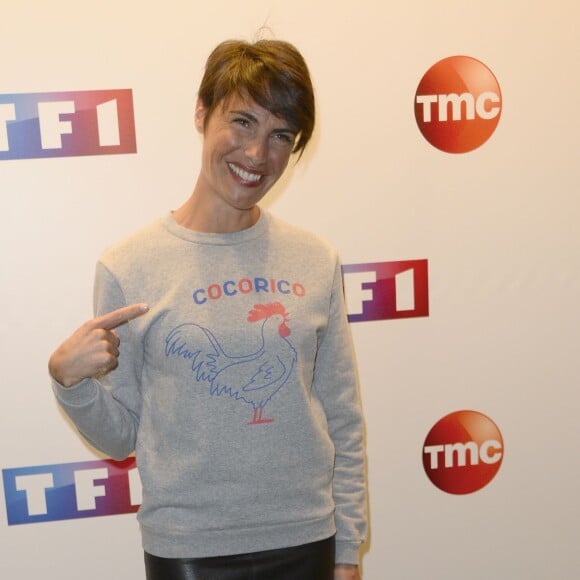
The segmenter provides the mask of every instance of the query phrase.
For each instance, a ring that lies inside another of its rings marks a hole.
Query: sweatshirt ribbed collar
[[[237,232],[225,233],[208,233],[191,230],[179,225],[174,219],[171,211],[161,218],[162,225],[166,228],[169,233],[182,239],[193,243],[211,245],[235,245],[249,242],[264,235],[268,227],[270,217],[265,210],[260,209],[260,215],[257,222],[251,227]]]

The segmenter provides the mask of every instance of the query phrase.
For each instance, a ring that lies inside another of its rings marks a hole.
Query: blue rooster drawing
[[[231,356],[226,353],[210,330],[193,323],[182,324],[173,329],[165,339],[165,353],[167,357],[176,356],[188,361],[197,380],[209,382],[211,396],[228,395],[236,400],[241,400],[253,407],[253,416],[250,425],[271,423],[273,419],[264,417],[264,408],[273,396],[283,387],[291,373],[297,358],[295,349],[287,339],[291,332],[287,324],[289,317],[280,301],[272,303],[255,305],[247,317],[248,323],[262,321],[260,347],[253,353],[241,356]]]

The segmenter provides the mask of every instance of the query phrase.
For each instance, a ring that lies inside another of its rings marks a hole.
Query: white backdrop
[[[430,316],[353,324],[367,430],[371,533],[362,563],[365,579],[570,579],[579,577],[580,466],[579,459],[580,285],[580,163],[578,3],[571,0],[462,2],[449,0],[388,3],[367,0],[326,2],[265,0],[196,2],[177,0],[149,4],[133,0],[89,2],[22,0],[2,5],[0,22],[1,94],[132,88],[138,151],[133,154],[0,161],[0,270],[2,379],[0,437],[0,469],[91,461],[98,458],[75,434],[53,403],[45,363],[56,345],[90,315],[94,262],[104,247],[182,202],[190,193],[198,167],[200,140],[193,127],[193,105],[205,58],[214,45],[228,37],[252,38],[263,24],[274,36],[294,42],[307,58],[316,87],[319,119],[313,145],[265,203],[277,215],[320,233],[338,247],[346,264],[428,259]],[[133,514],[8,526],[5,504],[0,501],[0,576],[25,580],[37,575],[62,580],[144,577],[139,533]],[[490,141],[469,154],[450,155],[433,148],[420,134],[413,113],[414,93],[423,74],[439,59],[458,54],[473,56],[491,67],[503,91],[502,117]],[[443,493],[427,479],[421,463],[423,442],[430,428],[443,416],[458,409],[474,409],[491,417],[501,429],[505,445],[504,461],[496,478],[480,492],[460,496]]]

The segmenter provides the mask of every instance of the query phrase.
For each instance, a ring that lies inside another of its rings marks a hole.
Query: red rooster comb
[[[288,321],[288,315],[283,305],[279,302],[274,302],[266,304],[258,304],[254,305],[254,307],[249,313],[247,320],[250,322],[256,322],[256,321],[268,318],[273,315],[278,314],[283,315],[284,319]]]

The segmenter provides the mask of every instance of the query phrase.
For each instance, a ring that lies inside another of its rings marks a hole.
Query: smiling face
[[[251,100],[235,95],[224,104],[217,106],[207,120],[207,111],[199,100],[195,112],[196,127],[204,136],[201,172],[194,192],[202,207],[223,219],[241,220],[242,227],[248,227],[255,222],[259,214],[257,204],[281,176],[287,165],[294,146],[296,136],[286,121],[274,115]]]

